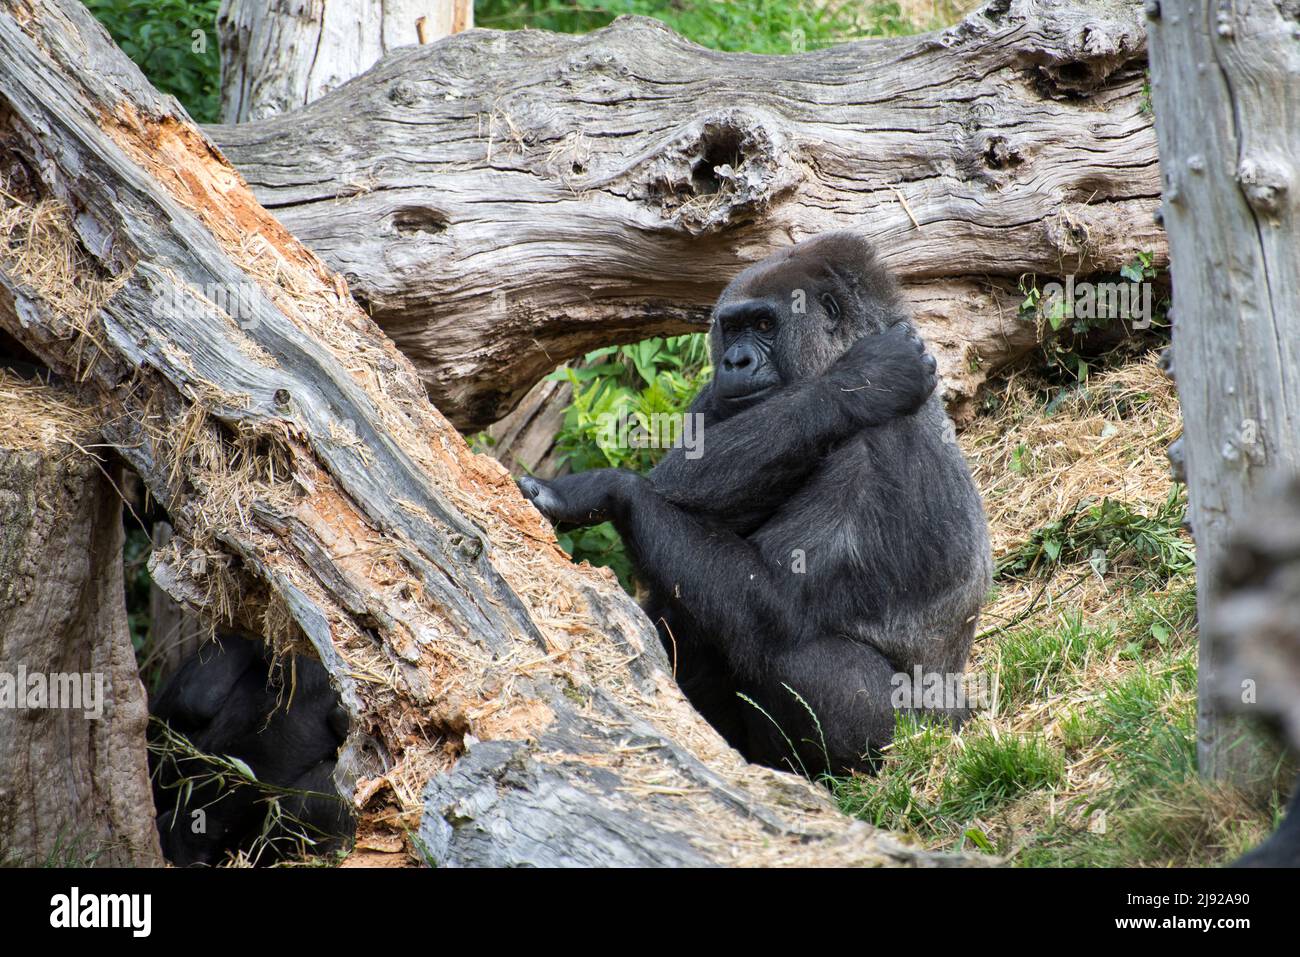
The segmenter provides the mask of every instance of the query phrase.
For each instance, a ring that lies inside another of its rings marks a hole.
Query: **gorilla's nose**
[[[723,364],[723,369],[729,372],[743,370],[754,365],[754,356],[750,350],[732,350],[724,357]]]
[[[720,394],[726,397],[738,397],[748,395],[771,384],[767,380],[771,377],[762,374],[764,365],[762,358],[751,344],[737,344],[725,352],[716,377],[716,384]]]

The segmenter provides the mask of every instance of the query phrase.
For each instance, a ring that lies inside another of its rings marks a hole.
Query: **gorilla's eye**
[[[773,322],[767,318],[760,318],[755,324],[756,330],[762,333],[767,333],[771,331],[773,327]]]
[[[823,306],[832,320],[838,320],[841,314],[841,310],[837,301],[830,292],[825,292],[819,295],[819,301]]]

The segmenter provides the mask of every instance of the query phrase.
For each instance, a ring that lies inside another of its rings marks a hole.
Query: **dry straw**
[[[46,453],[76,449],[83,450],[99,425],[98,417],[92,409],[80,403],[65,390],[38,381],[20,378],[0,368],[0,449]]]
[[[989,398],[989,407],[960,437],[985,502],[998,560],[1027,541],[1036,530],[1069,516],[1081,502],[1116,499],[1150,514],[1166,501],[1172,486],[1165,449],[1182,431],[1175,387],[1159,370],[1156,355],[1150,354],[1096,376],[1045,406],[1031,374],[1014,375]],[[1125,619],[1136,593],[1122,574],[1102,574],[1087,560],[1057,565],[1026,578],[1000,581],[993,601],[986,607],[968,670],[993,677],[1000,672],[1000,640],[1009,629],[1061,627],[1061,614],[1079,615],[1087,626],[1100,627]],[[1061,723],[1091,707],[1136,665],[1123,658],[1118,644],[1084,660],[1068,683],[1035,689],[1011,710],[977,716],[954,740],[953,748],[938,750],[924,779],[912,782],[917,801],[937,806],[951,762],[970,735],[1041,735],[1060,746],[1065,736]],[[1033,833],[1049,819],[1070,820],[1081,829],[1098,824],[1088,818],[1088,797],[1113,784],[1113,746],[1101,741],[1084,748],[1067,748],[1062,785],[1027,795],[999,811],[997,821],[980,821],[987,834]],[[1227,793],[1208,796],[1224,813],[1241,814],[1240,802]],[[1188,700],[1167,700],[1164,707],[1187,706]],[[1186,580],[1170,582],[1168,589],[1187,589]],[[1159,601],[1163,593],[1147,591],[1148,599]]]

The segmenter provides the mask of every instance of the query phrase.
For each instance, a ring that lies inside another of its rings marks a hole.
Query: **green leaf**
[[[239,773],[248,780],[254,782],[258,780],[251,768],[242,760],[237,757],[229,755],[224,755],[225,759],[236,768]]]
[[[1067,317],[1067,311],[1065,301],[1056,301],[1046,315],[1051,327],[1054,331],[1058,331],[1064,323]]]

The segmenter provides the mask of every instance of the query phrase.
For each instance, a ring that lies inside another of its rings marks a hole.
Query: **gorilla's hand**
[[[521,477],[517,483],[521,491],[553,525],[589,526],[609,520],[613,512],[625,498],[624,494],[631,485],[644,479],[634,473],[621,469],[605,468],[543,480],[530,476]]]
[[[915,412],[935,390],[938,381],[936,361],[927,351],[919,335],[905,323],[898,323],[883,332],[862,337],[838,359],[827,374],[828,383],[842,394],[841,405],[864,425],[870,425]]]
[[[555,525],[565,521],[570,509],[565,496],[550,482],[530,476],[523,476],[517,480],[517,484],[524,497],[529,500],[548,521]]]

